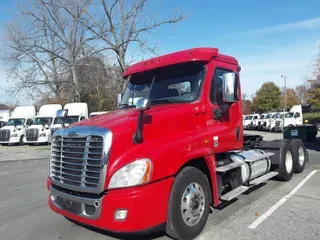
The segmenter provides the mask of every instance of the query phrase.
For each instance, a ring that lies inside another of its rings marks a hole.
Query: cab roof
[[[127,77],[130,75],[140,72],[153,69],[176,64],[187,62],[209,62],[213,58],[218,58],[222,61],[230,62],[238,66],[238,61],[233,57],[220,54],[218,48],[208,48],[202,47],[204,48],[194,48],[176,52],[149,59],[144,61],[139,62],[128,67],[124,73],[123,72],[123,77]]]

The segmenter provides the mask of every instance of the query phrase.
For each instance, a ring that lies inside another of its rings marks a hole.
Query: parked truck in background
[[[53,122],[53,124],[50,129],[51,131],[51,136],[53,135],[55,131],[61,128],[62,128],[62,120],[65,126],[81,121],[88,118],[88,107],[87,103],[67,103],[64,107],[63,109],[67,109],[68,111],[68,115],[67,117],[63,119],[60,117],[56,117]]]
[[[6,125],[10,116],[10,112],[11,114],[10,110],[0,110],[0,128],[1,128]]]
[[[192,239],[199,235],[205,226],[210,210],[210,205],[216,207],[237,197],[251,188],[272,178],[287,182],[292,178],[293,172],[302,172],[308,156],[302,141],[296,140],[281,140],[276,145],[279,149],[266,150],[269,142],[261,142],[261,137],[256,135],[248,136],[243,133],[240,67],[237,60],[233,57],[220,54],[217,48],[196,48],[161,56],[132,65],[122,75],[128,82],[126,89],[122,95],[119,108],[98,118],[88,119],[56,131],[52,139],[49,176],[47,180],[48,204],[52,210],[75,222],[115,232],[133,232],[146,231],[162,225],[168,235],[179,240]],[[68,115],[66,110],[61,110],[56,114],[62,118]]]
[[[250,115],[246,115],[245,119],[243,121],[243,125],[244,129],[256,129],[258,125],[259,114],[248,114]]]
[[[35,107],[33,106],[19,106],[14,109],[11,116],[8,120],[7,124],[3,127],[0,130],[0,144],[4,145],[13,144],[18,144],[23,145],[25,141],[25,136],[26,130],[33,122],[33,118],[35,117],[36,111]]]
[[[286,112],[285,115],[278,119],[277,118],[276,125],[276,130],[278,131],[282,131],[282,128],[285,127],[289,127],[302,126],[303,124],[303,119],[302,106],[300,105],[295,105],[288,111],[290,112]],[[284,125],[283,123],[284,121]]]
[[[272,131],[273,131],[275,127],[275,123],[278,112],[270,112],[272,113],[267,113],[263,124],[263,130]]]
[[[47,104],[40,107],[38,114],[34,119],[32,125],[27,128],[26,133],[26,139],[25,143],[30,145],[44,143],[50,143],[51,141],[51,134],[50,127],[53,126],[54,121],[56,117],[56,114],[58,110],[62,109],[62,105],[60,104]]]

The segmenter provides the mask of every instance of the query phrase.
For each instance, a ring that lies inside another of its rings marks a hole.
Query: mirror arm
[[[137,129],[133,136],[133,142],[134,144],[138,144],[142,142],[143,138],[143,122],[144,112],[145,111],[141,110],[140,111],[137,124]]]

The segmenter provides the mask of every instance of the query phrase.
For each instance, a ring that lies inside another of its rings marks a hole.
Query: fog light
[[[115,220],[122,220],[126,219],[128,212],[126,209],[122,209],[120,210],[121,209],[115,211]]]

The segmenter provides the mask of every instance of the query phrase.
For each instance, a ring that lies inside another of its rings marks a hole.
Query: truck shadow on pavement
[[[319,151],[320,151],[320,137],[317,137],[316,141],[312,142],[304,142],[305,146],[308,150]]]
[[[165,228],[165,224],[163,224],[157,227],[152,229],[145,232],[133,233],[128,234],[124,233],[117,233],[92,227],[93,226],[81,225],[83,224],[74,223],[89,230],[104,235],[114,238],[124,240],[138,240],[136,239],[143,240],[152,240],[161,238],[165,236],[165,231],[164,233]]]

